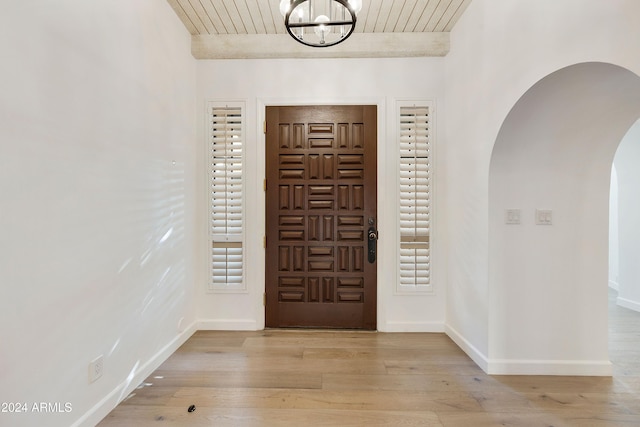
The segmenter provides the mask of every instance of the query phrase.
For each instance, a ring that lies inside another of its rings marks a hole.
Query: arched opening
[[[623,307],[640,312],[640,265],[638,255],[640,251],[640,198],[638,198],[638,189],[640,182],[640,120],[637,120],[623,138],[615,154],[611,188],[610,225],[609,284],[616,292],[616,303]]]
[[[609,198],[611,169],[615,152],[624,135],[640,116],[640,76],[616,65],[601,63],[582,63],[563,68],[540,80],[519,99],[504,121],[493,148],[489,178],[489,373],[501,374],[610,375],[607,322]]]
[[[638,374],[640,367],[637,362],[640,351],[640,336],[637,331],[640,327],[640,265],[638,257],[640,250],[640,199],[638,199],[638,188],[640,181],[640,120],[637,120],[622,139],[614,157],[611,179],[609,230],[609,311],[610,318],[609,337],[610,358],[614,366],[614,376],[622,381]]]

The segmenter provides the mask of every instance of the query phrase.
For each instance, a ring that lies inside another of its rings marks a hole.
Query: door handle
[[[378,232],[372,225],[368,230],[368,262],[373,264],[376,260],[377,244],[378,236]]]

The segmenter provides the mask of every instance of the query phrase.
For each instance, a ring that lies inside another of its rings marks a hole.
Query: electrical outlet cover
[[[89,363],[89,383],[93,383],[103,375],[104,363],[104,359],[102,354],[95,359]]]

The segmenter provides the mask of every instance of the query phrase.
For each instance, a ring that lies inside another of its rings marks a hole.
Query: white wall
[[[637,121],[622,140],[615,156],[614,162],[618,176],[618,238],[619,250],[617,251],[618,257],[619,274],[617,303],[622,306],[640,312],[640,265],[639,261],[640,247],[640,200],[637,195],[640,182],[640,170],[638,166],[640,162],[640,121]]]
[[[250,213],[245,230],[247,237],[247,259],[251,260],[247,272],[248,294],[207,294],[207,259],[202,259],[198,283],[200,327],[214,329],[261,329],[264,325],[262,295],[264,291],[264,251],[262,247],[264,232],[264,193],[262,189],[264,174],[264,138],[262,127],[265,105],[305,104],[339,104],[350,103],[378,105],[378,171],[379,179],[378,202],[378,223],[380,234],[378,264],[378,329],[386,331],[443,331],[446,282],[444,254],[445,245],[443,204],[438,195],[445,193],[444,170],[436,160],[436,176],[435,221],[441,221],[443,226],[433,228],[440,231],[434,237],[433,273],[434,295],[408,296],[395,294],[395,239],[396,235],[395,160],[391,154],[394,127],[395,101],[401,99],[427,99],[436,102],[436,117],[442,117],[439,110],[444,92],[443,58],[411,58],[407,59],[364,59],[242,60],[198,61],[199,129],[200,152],[205,153],[205,117],[204,105],[207,100],[245,100],[247,108],[248,135],[247,168],[247,209]],[[202,248],[207,248],[206,208],[205,177],[200,176],[201,210]],[[443,133],[435,135],[437,159],[445,159],[445,145]],[[197,169],[204,172],[206,155]],[[435,128],[437,133],[442,121]]]
[[[449,225],[447,328],[449,334],[486,370],[491,371],[493,365],[502,361],[492,360],[496,335],[504,332],[497,313],[510,309],[504,306],[503,296],[490,280],[488,179],[491,153],[499,131],[508,113],[525,92],[544,77],[566,66],[583,62],[598,61],[615,64],[635,72],[640,72],[640,57],[635,54],[640,38],[640,30],[628,17],[640,14],[640,3],[631,1],[591,1],[569,0],[562,2],[548,0],[515,2],[508,0],[474,0],[452,33],[450,54],[446,57],[446,127],[448,147],[447,154],[447,213]],[[564,325],[566,320],[582,316],[582,307],[577,304],[549,314],[552,325]],[[542,364],[542,371],[557,372],[551,364],[545,365],[544,361],[556,357],[569,359],[576,352],[575,343],[564,354],[553,356],[549,346],[549,354],[533,354]],[[510,329],[526,336],[538,326],[528,318],[508,324]],[[560,194],[551,188],[548,198],[558,198]],[[600,109],[596,103],[591,112],[599,118]],[[541,284],[549,292],[555,291],[551,283]],[[522,256],[529,257],[534,249],[524,249]],[[602,351],[598,351],[594,358],[602,357]]]
[[[195,318],[193,283],[194,258],[195,62],[189,53],[190,37],[167,3],[154,0],[62,0],[4,2],[0,19],[0,217],[3,232],[0,241],[0,402],[27,402],[29,414],[0,414],[0,426],[47,426],[94,425],[192,331]],[[104,356],[104,376],[92,384],[88,384],[88,362],[100,355]],[[54,403],[53,409],[72,410],[64,413],[33,413],[32,403]]]

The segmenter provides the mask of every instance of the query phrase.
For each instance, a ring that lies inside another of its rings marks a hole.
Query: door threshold
[[[263,331],[294,332],[325,332],[338,333],[342,332],[347,333],[359,332],[368,333],[377,333],[377,330],[356,329],[334,328],[321,328],[317,327],[313,328],[303,327],[277,327],[279,328],[271,327],[265,327]]]

